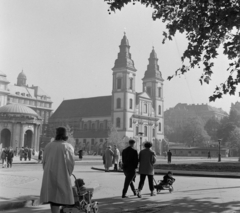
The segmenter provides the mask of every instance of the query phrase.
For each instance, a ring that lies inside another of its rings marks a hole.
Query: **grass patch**
[[[204,163],[194,164],[157,164],[153,167],[156,169],[169,170],[174,170],[193,171],[199,171],[216,172],[240,172],[240,163],[238,162],[229,162],[217,163],[219,162],[214,163],[210,162],[211,163],[205,162]]]

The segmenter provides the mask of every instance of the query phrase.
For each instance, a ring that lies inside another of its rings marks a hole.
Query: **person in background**
[[[108,172],[110,167],[112,167],[113,157],[114,154],[111,148],[111,146],[108,146],[105,152],[103,157],[105,169],[106,172]]]
[[[141,191],[144,185],[145,179],[147,175],[148,177],[149,187],[151,192],[151,196],[155,196],[154,189],[153,179],[154,173],[154,165],[156,161],[156,156],[155,152],[151,149],[152,145],[152,143],[150,142],[145,142],[144,147],[146,148],[142,150],[141,150],[139,154],[139,168],[140,180],[138,188],[138,197],[141,198]]]
[[[138,155],[137,150],[134,149],[135,141],[131,139],[130,141],[129,139],[129,146],[122,151],[122,166],[125,177],[124,185],[122,193],[122,198],[129,198],[126,195],[129,186],[130,184],[131,190],[132,190],[134,195],[136,195],[136,191],[133,182],[135,179],[136,175],[136,171],[138,164]]]
[[[167,153],[168,157],[168,163],[171,163],[172,154],[170,149]]]
[[[114,151],[113,149],[114,155],[113,156],[114,170],[117,171],[118,170],[118,166],[120,159],[120,154],[119,150],[115,144],[114,147]]]
[[[82,154],[83,150],[81,149],[78,151],[79,159],[82,160]]]
[[[40,203],[46,204],[50,204],[52,213],[59,213],[60,210],[60,206],[67,205],[74,205],[74,199],[71,181],[70,177],[74,169],[74,149],[71,144],[67,142],[68,138],[66,128],[62,127],[58,127],[56,130],[56,135],[54,141],[47,144],[44,150],[43,161],[43,170],[44,170],[41,189],[40,198]]]
[[[12,165],[14,154],[13,150],[10,146],[9,151],[7,157],[7,167],[10,168],[12,167]]]
[[[43,155],[43,150],[42,147],[39,151],[38,158],[38,163],[42,163]]]
[[[2,164],[2,168],[5,168],[6,164],[6,155],[7,157],[5,148],[2,148],[1,156]]]
[[[30,147],[27,151],[27,153],[29,161],[31,161],[32,153],[32,151]]]

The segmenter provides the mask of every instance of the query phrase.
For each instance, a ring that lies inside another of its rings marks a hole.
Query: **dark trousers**
[[[124,187],[122,193],[123,196],[125,196],[127,192],[129,185],[130,185],[132,191],[135,193],[135,187],[133,183],[134,178],[135,180],[136,173],[135,171],[127,172],[129,171],[124,171],[125,177]]]
[[[118,170],[118,164],[115,163],[114,166],[114,170]]]
[[[150,191],[154,191],[153,176],[154,175],[150,175],[140,174],[140,180],[138,188],[139,191],[141,191],[144,185],[145,179],[147,175],[148,177],[149,187]]]

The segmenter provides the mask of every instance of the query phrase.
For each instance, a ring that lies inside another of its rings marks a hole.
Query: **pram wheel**
[[[169,187],[169,191],[171,194],[174,190],[172,186]]]

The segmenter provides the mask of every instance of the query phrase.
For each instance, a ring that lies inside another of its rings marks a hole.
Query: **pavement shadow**
[[[236,213],[240,211],[233,211],[233,209],[240,209],[240,205],[239,201],[234,201],[223,203],[212,202],[214,200],[219,198],[208,197],[199,199],[193,199],[189,197],[185,197],[177,199],[173,199],[169,201],[165,201],[157,200],[152,200],[148,195],[144,195],[141,199],[133,197],[127,199],[123,199],[120,197],[98,199],[100,212],[105,213],[116,212],[114,213],[127,212],[133,212],[131,213],[140,212],[138,213],[145,212],[165,212],[178,213],[182,212],[186,213],[186,212],[190,213],[194,212],[195,213],[204,213],[208,212],[215,213],[219,213],[229,211]]]

